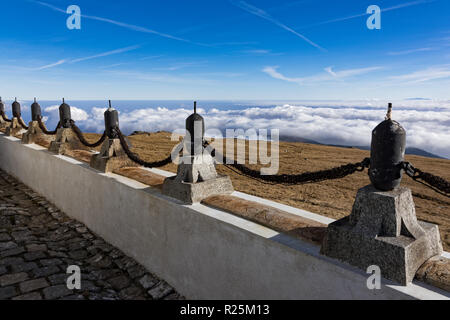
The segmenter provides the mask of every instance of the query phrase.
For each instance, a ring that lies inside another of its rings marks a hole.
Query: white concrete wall
[[[356,269],[320,255],[318,246],[314,246],[278,233],[270,229],[218,210],[212,209],[200,204],[188,206],[161,195],[159,191],[133,180],[113,174],[103,174],[90,168],[85,164],[67,157],[54,155],[37,145],[21,145],[20,140],[0,134],[0,167],[45,197],[70,216],[84,223],[93,231],[175,287],[179,292],[189,298],[210,299],[432,299],[450,298],[448,293],[415,282],[404,288],[384,280],[381,290],[368,290],[366,286],[367,275]]]

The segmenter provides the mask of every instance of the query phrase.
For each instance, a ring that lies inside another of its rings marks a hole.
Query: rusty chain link
[[[223,165],[237,173],[263,182],[268,182],[274,184],[283,184],[290,185],[301,184],[311,182],[318,182],[326,180],[339,179],[370,167],[370,158],[365,158],[361,162],[353,163],[349,163],[338,167],[312,172],[306,172],[298,174],[262,175],[259,170],[254,170],[244,165],[237,163],[234,159],[231,161],[223,155],[217,153],[217,155],[222,157],[224,161]],[[414,167],[410,162],[402,162],[402,168],[408,176],[417,181],[434,190],[446,195],[450,194],[450,183],[443,178],[421,170]],[[128,157],[133,161],[145,167],[151,168],[164,166],[172,162],[172,154],[160,161],[148,162],[141,159],[134,153],[130,150],[124,136],[119,128],[114,128],[119,138],[121,145]],[[97,142],[90,144],[84,137],[80,129],[76,126],[74,121],[71,119],[71,127],[83,145],[90,147],[96,147],[103,143],[106,138],[105,131]],[[48,131],[42,122],[42,117],[38,117],[38,122],[39,126],[43,132],[48,135],[54,135],[61,126],[60,121],[54,131]],[[216,151],[205,141],[203,145],[205,148],[209,148],[212,156],[216,156]],[[2,111],[0,115],[6,122],[11,122]],[[19,122],[24,129],[28,129],[20,117]]]
[[[423,171],[419,169],[414,167],[410,162],[402,162],[402,167],[406,174],[413,179],[436,191],[435,188],[439,191],[444,195],[450,195],[450,183],[443,178]],[[417,180],[423,180],[423,182]]]
[[[301,184],[311,182],[317,182],[334,179],[338,179],[354,173],[358,171],[362,171],[370,166],[370,158],[363,159],[363,161],[355,163],[350,163],[337,167],[329,169],[312,172],[306,172],[298,174],[265,175],[261,175],[260,171],[251,169],[241,164],[238,164],[234,159],[231,161],[223,155],[217,153],[215,149],[211,149],[211,155],[223,156],[224,161],[223,165],[230,169],[233,168],[236,173],[253,178],[253,179],[260,180],[274,184],[283,184],[290,185]],[[203,147],[208,147],[210,143],[205,142]]]
[[[166,158],[162,160],[158,161],[150,162],[145,161],[139,158],[137,154],[134,153],[130,150],[126,140],[119,128],[114,128],[114,129],[118,136],[122,147],[124,150],[127,156],[133,161],[142,166],[149,168],[156,168],[164,166],[172,162],[172,154],[171,154]]]
[[[0,112],[2,119],[6,122],[11,122],[12,120],[7,118],[5,113],[3,112],[4,111]]]
[[[229,161],[226,157],[222,155],[224,162],[224,166],[235,169],[234,172],[259,180],[270,182],[274,184],[286,184],[290,185],[295,184],[300,184],[308,182],[317,182],[325,180],[336,179],[344,177],[358,171],[362,171],[366,168],[370,168],[370,158],[366,158],[362,161],[357,163],[351,163],[330,169],[313,172],[307,172],[299,174],[266,175],[262,175],[259,171],[251,169],[241,164],[238,164],[233,158],[233,161]],[[408,176],[442,194],[448,196],[450,193],[450,183],[443,178],[423,171],[414,167],[410,162],[402,162],[402,168]],[[208,141],[203,144],[205,148],[210,148],[211,155],[215,155],[216,151],[210,147]],[[425,183],[418,181],[422,179]]]
[[[71,128],[77,136],[80,141],[84,146],[94,148],[100,145],[105,141],[106,137],[106,132],[103,132],[102,136],[101,137],[97,142],[93,143],[89,143],[85,138],[81,130],[75,125],[75,121],[74,120],[70,120]]]
[[[243,175],[259,180],[270,182],[274,184],[300,184],[308,182],[317,182],[325,180],[336,179],[344,177],[358,171],[362,171],[366,168],[370,168],[370,158],[366,158],[362,161],[357,163],[350,163],[339,167],[313,172],[306,172],[301,174],[263,175],[258,171],[251,169],[241,164],[239,164],[234,160],[230,162],[226,157],[222,155],[224,162],[224,166],[235,169],[234,171]],[[410,162],[402,162],[402,168],[408,176],[421,183],[444,195],[450,194],[450,183],[441,177],[428,173],[416,168]],[[217,152],[212,148],[211,153],[213,156]],[[209,143],[205,142],[203,147],[208,147]],[[419,179],[424,181],[425,183],[418,181]]]
[[[21,125],[23,129],[28,130],[29,128],[24,122],[22,118],[20,116],[18,119],[19,124]]]
[[[363,161],[355,163],[350,163],[329,169],[312,172],[306,172],[298,174],[265,175],[263,175],[257,170],[253,170],[241,164],[236,163],[228,164],[226,159],[224,165],[228,167],[230,166],[236,169],[244,175],[276,184],[284,184],[291,185],[322,181],[342,178],[358,171],[363,171],[364,169],[369,167],[370,162],[370,158],[365,158]]]
[[[40,116],[38,116],[38,124],[43,133],[47,135],[54,135],[58,132],[57,131],[61,126],[60,122],[58,122],[57,127],[52,131],[48,131],[45,126],[43,122],[42,121],[42,117]]]

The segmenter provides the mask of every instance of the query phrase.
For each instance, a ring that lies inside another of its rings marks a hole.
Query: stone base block
[[[7,127],[9,123],[3,120],[3,119],[0,115],[0,129],[6,129],[6,127]]]
[[[139,165],[127,157],[120,144],[120,139],[107,139],[103,144],[99,154],[97,154],[91,157],[90,164],[91,167],[103,172],[111,172],[117,169],[124,167],[136,167]]]
[[[425,235],[416,240],[412,238],[404,236],[394,237],[381,237],[371,238],[357,232],[353,232],[352,227],[349,222],[349,218],[347,217],[329,224],[321,251],[321,253],[333,258],[346,262],[363,270],[366,271],[369,266],[376,265],[380,267],[381,274],[384,278],[395,281],[405,286],[412,281],[416,272],[423,263],[431,257],[442,254],[442,247],[436,244],[440,243],[440,237],[437,225],[420,221],[419,224],[425,231]]]
[[[25,131],[21,126],[17,118],[13,118],[10,124],[6,128],[5,132],[6,136],[15,136]]]
[[[327,233],[322,244],[321,253],[360,268],[365,271],[372,265],[377,265],[380,269],[383,277],[405,285],[412,281],[417,270],[423,263],[432,257],[442,253],[442,246],[438,226],[430,223],[417,221],[415,214],[415,209],[410,189],[404,188],[398,188],[392,191],[384,192],[379,191],[371,186],[366,186],[358,191],[351,215],[330,224],[327,229]]]
[[[183,156],[180,160],[177,170],[177,175],[175,179],[180,182],[182,181],[186,182],[195,183],[208,180],[217,178],[217,173],[215,167],[214,161],[210,154],[199,154],[201,155],[189,156]]]
[[[89,148],[84,146],[78,139],[78,138],[71,128],[59,128],[56,137],[55,141],[52,141],[48,150],[57,154],[65,154],[67,150],[89,150]]]
[[[195,183],[191,183],[180,181],[176,181],[176,177],[170,177],[165,179],[163,186],[163,194],[164,194],[190,204],[199,202],[210,196],[216,195],[231,194],[234,190],[229,176],[218,176],[217,178]]]
[[[31,121],[28,126],[29,128],[22,136],[22,143],[25,144],[30,144],[35,143],[36,140],[46,138],[46,136],[42,131],[37,121]]]

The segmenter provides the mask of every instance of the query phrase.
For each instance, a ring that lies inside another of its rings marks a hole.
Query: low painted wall
[[[405,287],[395,285],[388,281],[383,281],[381,290],[368,290],[366,284],[368,275],[351,267],[330,259],[319,254],[319,247],[286,236],[267,228],[232,215],[200,204],[186,205],[163,195],[157,190],[133,180],[114,174],[104,174],[92,169],[87,165],[71,158],[52,154],[38,145],[22,145],[18,139],[0,134],[0,167],[45,197],[70,216],[84,223],[93,231],[175,287],[177,291],[189,298],[210,299],[415,299],[440,299],[449,297],[447,293],[420,283],[413,283]]]

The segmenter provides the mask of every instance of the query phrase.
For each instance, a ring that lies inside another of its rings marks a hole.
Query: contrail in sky
[[[69,61],[72,63],[74,63],[92,59],[96,58],[103,57],[115,54],[126,52],[137,49],[141,46],[137,45],[134,45],[136,46],[132,46],[118,49],[106,52],[91,56],[76,59]]]
[[[264,19],[291,33],[302,39],[311,45],[323,51],[327,50],[323,48],[303,35],[297,32],[291,28],[275,19],[269,14],[265,11],[254,6],[244,1],[240,1],[230,0],[232,4],[254,15]]]
[[[304,29],[308,28],[327,24],[337,22],[344,21],[368,15],[365,11],[364,13],[333,19],[320,22],[301,27],[298,28],[300,29]],[[434,2],[438,0],[416,0],[418,1],[413,1],[386,8],[380,8],[382,13],[383,12],[387,12],[393,10],[399,9],[412,6],[421,4]]]
[[[209,46],[206,44],[202,44],[178,37],[165,33],[159,32],[148,28],[130,24],[110,19],[96,16],[85,15],[81,14],[81,17],[88,19],[104,22],[111,24],[131,30],[140,32],[144,33],[153,34],[166,38],[174,40],[193,44],[203,46]],[[57,7],[45,2],[32,0],[29,1],[49,8],[55,11],[60,12],[67,14],[66,10]]]

